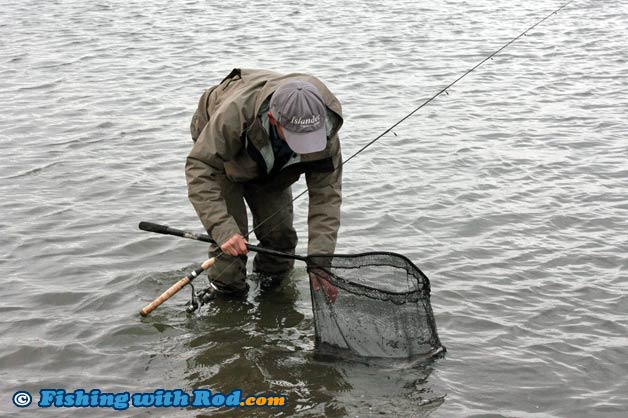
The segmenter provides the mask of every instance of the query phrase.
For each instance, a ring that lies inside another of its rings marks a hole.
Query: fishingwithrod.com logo
[[[267,395],[243,396],[241,389],[235,389],[226,394],[205,389],[194,389],[190,394],[180,389],[169,390],[163,389],[158,389],[152,392],[139,392],[133,393],[127,392],[111,393],[103,392],[99,389],[92,389],[88,391],[81,389],[77,389],[72,392],[67,392],[63,389],[41,389],[36,405],[41,408],[110,408],[116,410],[125,410],[131,408],[170,408],[189,407],[196,408],[227,407],[236,408],[259,407],[269,407],[273,408],[286,406],[287,397],[283,395]],[[16,407],[21,408],[29,407],[34,400],[31,394],[25,391],[18,391],[13,396],[13,402]]]

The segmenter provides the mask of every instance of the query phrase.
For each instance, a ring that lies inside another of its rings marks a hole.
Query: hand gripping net
[[[363,357],[405,358],[430,357],[445,351],[438,338],[435,321],[430,302],[430,280],[407,258],[398,254],[381,252],[352,255],[308,256],[308,269],[313,277],[311,285],[317,348],[324,352],[342,352]]]

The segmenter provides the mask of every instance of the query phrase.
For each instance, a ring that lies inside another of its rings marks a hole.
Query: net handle
[[[171,235],[219,245],[213,238],[206,234],[199,234],[188,231],[177,229],[164,225],[143,221],[139,223],[139,229],[150,232],[153,232],[167,235]],[[249,250],[259,253],[285,258],[289,258],[298,260],[308,262],[308,258],[300,255],[292,254],[265,248],[253,245],[247,243],[246,245]]]

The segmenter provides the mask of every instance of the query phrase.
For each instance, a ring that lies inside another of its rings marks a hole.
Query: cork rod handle
[[[140,315],[144,317],[151,313],[155,309],[177,293],[184,287],[197,277],[202,272],[212,266],[216,261],[215,256],[203,262],[200,268],[187,275],[187,276],[181,279],[164,292],[152,302],[146,306],[140,311]]]

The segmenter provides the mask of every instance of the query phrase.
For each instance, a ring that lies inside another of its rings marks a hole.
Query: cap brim
[[[305,154],[317,152],[324,150],[326,147],[326,131],[324,125],[322,128],[311,132],[297,133],[289,131],[284,128],[283,131],[286,141],[293,151],[299,154]]]

